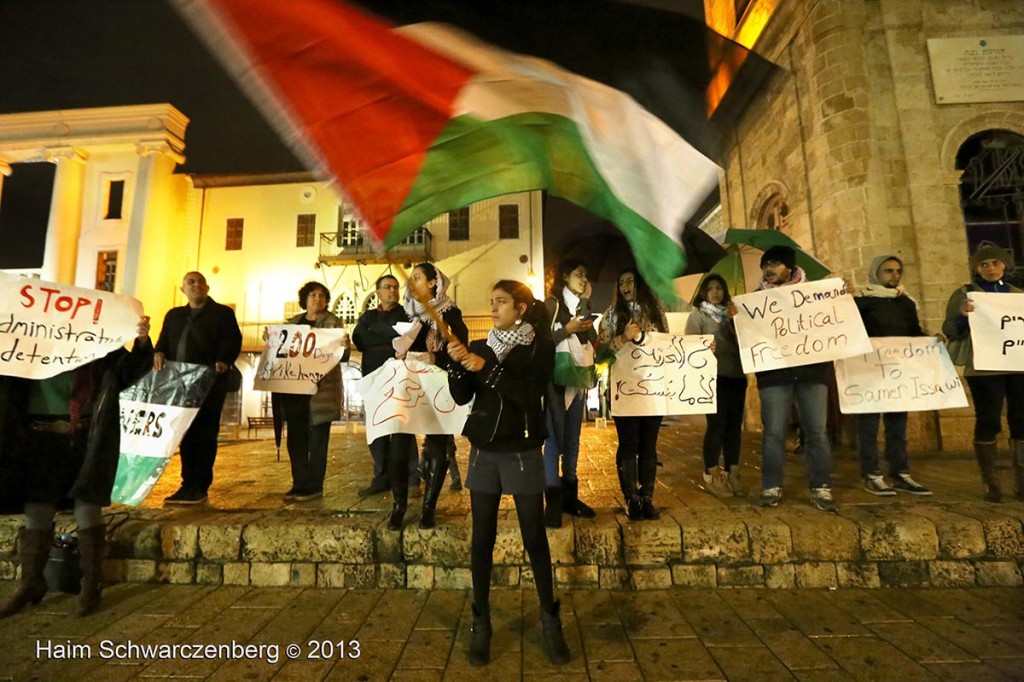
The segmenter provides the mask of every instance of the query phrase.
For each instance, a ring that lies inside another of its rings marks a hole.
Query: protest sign
[[[135,339],[137,325],[143,313],[142,304],[134,298],[106,292],[39,280],[15,277],[0,272],[0,327],[0,374],[31,379],[45,379],[73,369],[104,356]]]
[[[254,384],[256,390],[295,394],[314,395],[317,391],[317,385],[340,361],[344,354],[347,332],[340,328],[315,328],[302,325],[275,325],[269,327],[269,337],[258,364]]]
[[[211,368],[196,364],[168,361],[160,372],[152,370],[140,380],[120,393],[120,454],[112,497],[114,502],[138,506],[148,496],[194,419],[216,376]]]
[[[682,336],[648,331],[637,343],[629,342],[618,351],[610,372],[611,414],[615,416],[644,416],[712,413],[716,412],[717,362],[711,347],[714,337],[710,335]]]
[[[967,296],[974,304],[974,311],[969,313],[970,329],[975,369],[983,370],[1012,371],[1017,372],[1024,371],[1024,293],[1011,293],[968,292]]]
[[[440,368],[421,359],[417,353],[410,353],[404,360],[392,359],[360,381],[357,389],[363,397],[366,419],[366,434],[368,443],[382,436],[398,433],[417,434],[461,434],[470,410],[469,406],[460,406],[455,403],[448,388],[447,372]]]
[[[774,288],[732,297],[738,312],[734,319],[744,372],[750,373],[829,361],[869,353],[872,348],[860,315],[842,280],[834,278]]]
[[[960,379],[942,342],[933,337],[871,337],[873,351],[864,355],[837,360],[835,364],[841,412],[847,414],[936,410],[968,406],[967,399]]]

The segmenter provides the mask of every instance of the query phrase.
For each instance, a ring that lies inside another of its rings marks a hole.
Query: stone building
[[[865,285],[869,261],[878,254],[898,254],[906,264],[905,284],[918,303],[927,330],[939,331],[950,292],[968,280],[967,254],[981,241],[993,241],[1013,250],[1018,281],[1024,264],[1024,2],[1008,0],[704,0],[709,25],[778,64],[783,70],[761,93],[726,140],[721,184],[722,221],[726,226],[783,230],[839,274]],[[966,409],[916,415],[912,423],[920,444],[969,447],[973,414]]]

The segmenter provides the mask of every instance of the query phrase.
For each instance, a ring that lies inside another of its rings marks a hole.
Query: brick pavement
[[[477,670],[467,665],[471,599],[466,591],[448,590],[214,587],[123,583],[105,590],[103,610],[82,620],[66,616],[72,597],[48,596],[40,605],[0,623],[0,680],[139,680],[174,677],[201,680],[489,680],[738,680],[1022,680],[1024,671],[1024,590],[1014,588],[833,590],[660,590],[656,591],[576,590],[561,592],[564,626],[573,658],[565,667],[552,667],[543,655],[537,603],[533,591],[501,590],[492,593],[495,630],[491,665]],[[256,660],[214,652],[205,660],[168,659],[136,652],[113,660],[129,642],[139,645],[236,645],[265,648]],[[285,648],[290,642],[300,645],[300,658],[290,661]],[[0,584],[0,598],[9,593],[14,584]]]

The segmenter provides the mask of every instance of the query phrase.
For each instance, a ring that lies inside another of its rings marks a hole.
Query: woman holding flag
[[[400,349],[396,346],[396,357],[403,359],[408,352],[427,353],[431,363],[447,371],[451,362],[447,352],[448,343],[458,343],[464,345],[468,342],[468,331],[460,311],[446,294],[451,281],[431,263],[425,262],[416,265],[407,282],[403,306],[413,324],[412,328],[394,342],[405,346]],[[419,528],[434,528],[436,505],[448,470],[449,442],[454,436],[442,434],[429,434],[425,436],[425,469],[423,476],[425,487]],[[394,504],[389,526],[392,530],[400,529],[407,505],[408,489],[408,460],[403,457],[390,464]]]
[[[657,440],[663,416],[657,415],[646,416],[616,416],[614,421],[618,437],[616,460],[620,483],[627,506],[627,515],[630,520],[655,520],[660,516],[652,502],[657,472]],[[658,298],[635,269],[629,268],[620,273],[613,303],[604,314],[600,326],[599,338],[601,342],[613,355],[628,343],[642,341],[642,335],[649,332],[668,333],[667,317]]]
[[[488,663],[492,631],[489,610],[489,592],[501,494],[512,494],[514,499],[524,546],[529,556],[540,603],[546,653],[553,663],[566,663],[571,657],[562,632],[559,602],[554,599],[552,564],[544,523],[545,464],[541,450],[545,437],[543,400],[553,371],[554,345],[549,335],[546,309],[523,283],[504,279],[496,283],[489,298],[494,326],[486,340],[473,341],[468,351],[464,344],[454,342],[447,348],[453,362],[449,370],[449,386],[454,400],[462,406],[473,400],[473,408],[463,429],[472,446],[465,484],[471,492],[472,528],[471,565],[473,588],[473,632],[469,655],[470,665],[479,666]]]

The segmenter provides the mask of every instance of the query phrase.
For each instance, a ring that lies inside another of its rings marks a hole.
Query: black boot
[[[469,662],[471,666],[477,667],[485,665],[489,662],[490,646],[492,635],[492,627],[488,608],[481,612],[474,603],[472,609],[474,619],[471,628],[472,635],[469,652]]]
[[[583,518],[595,518],[596,512],[578,498],[578,479],[570,479],[562,477],[563,501],[563,511],[568,514]]]
[[[99,606],[101,593],[102,579],[102,565],[105,554],[105,540],[106,528],[103,524],[79,531],[79,546],[80,564],[82,572],[81,587],[75,612],[77,616],[86,616],[96,611]]]
[[[1024,500],[1024,440],[1011,440],[1011,448],[1013,469],[1015,475],[1016,489],[1015,493],[1018,500]]]
[[[632,521],[643,520],[644,516],[641,498],[638,494],[635,494],[627,500],[627,509],[626,507],[627,518]]]
[[[393,506],[388,523],[388,530],[397,531],[401,529],[407,508],[409,493],[409,476],[408,451],[404,444],[397,445],[393,444],[389,452],[389,473],[391,481],[391,489],[393,500]]]
[[[653,498],[649,495],[644,495],[640,497],[640,504],[642,517],[646,520],[656,520],[660,518],[660,514],[653,504]]]
[[[637,482],[637,467],[635,458],[631,461],[621,461],[617,467],[617,470],[621,489],[626,505],[627,516],[632,520],[642,518],[639,514],[639,502]]]
[[[562,517],[563,503],[562,505],[563,491],[561,487],[548,487],[545,492],[545,499],[544,522],[546,527],[551,528],[560,528],[562,525]]]
[[[985,501],[998,503],[1002,501],[1002,493],[996,464],[997,452],[997,442],[980,442],[974,441],[974,448],[984,484],[986,488]]]
[[[461,477],[456,456],[456,450],[454,438],[450,438],[448,446],[448,457],[449,463],[448,470],[451,483],[449,487],[452,492],[457,492],[462,490],[462,486]]]
[[[422,505],[422,512],[419,527],[423,529],[433,528],[436,524],[435,512],[438,499],[443,486],[448,467],[447,454],[442,452],[442,456],[429,459],[426,466],[427,471],[424,480],[424,497]]]
[[[22,573],[19,586],[7,603],[0,607],[0,619],[19,613],[27,604],[38,604],[47,591],[47,583],[44,576],[44,572],[53,538],[53,530],[24,529],[20,531],[19,550]]]
[[[560,616],[560,601],[556,600],[550,613],[545,612],[542,607],[541,616],[545,649],[550,661],[558,666],[569,662],[571,657],[569,649],[564,638]]]

